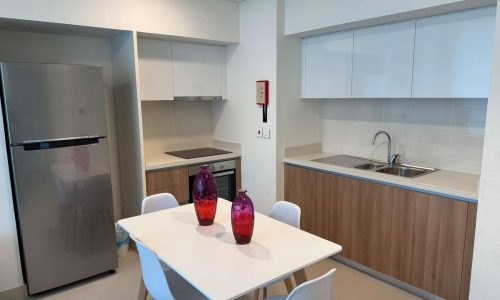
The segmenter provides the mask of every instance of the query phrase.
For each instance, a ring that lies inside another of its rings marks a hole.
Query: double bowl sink
[[[373,160],[347,155],[336,155],[328,157],[312,160],[314,161],[338,166],[370,171],[380,173],[409,178],[413,178],[431,173],[436,171],[439,169],[421,167],[402,164],[395,164],[391,166],[387,163],[380,161]]]

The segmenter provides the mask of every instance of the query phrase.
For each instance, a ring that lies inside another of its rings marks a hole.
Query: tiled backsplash
[[[370,145],[373,135],[380,130],[386,130],[392,137],[393,152],[401,154],[403,162],[413,164],[476,174],[480,173],[487,103],[486,99],[344,99],[340,100],[324,100],[322,114],[322,135],[323,151],[341,154],[348,154],[385,160],[387,153],[387,140],[385,136],[379,136],[375,146]]]
[[[169,150],[175,150],[207,146],[212,145],[213,134],[211,105],[211,101],[144,101],[142,104],[142,112],[145,155],[165,152]]]

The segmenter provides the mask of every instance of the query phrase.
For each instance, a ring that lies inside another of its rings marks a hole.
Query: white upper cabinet
[[[174,99],[185,97],[208,97],[206,99],[217,98],[225,98],[225,47],[221,46],[176,42],[172,42],[173,85]]]
[[[487,98],[490,74],[495,14],[495,6],[427,18],[417,20],[416,27],[415,52],[413,79],[413,98]]]
[[[352,66],[353,40],[353,32],[350,31],[336,33],[312,37],[303,39],[302,44],[302,98],[351,98]]]
[[[172,61],[171,63],[172,50],[170,41],[149,39],[140,38],[138,42],[139,70],[140,93],[140,97],[142,101],[155,100],[173,100]]]
[[[385,25],[366,28],[354,31],[354,45],[352,89],[352,98],[411,98],[413,58],[415,31],[415,21],[408,21],[406,22],[394,23]]]

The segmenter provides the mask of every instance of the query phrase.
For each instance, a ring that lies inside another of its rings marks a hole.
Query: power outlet
[[[263,138],[263,128],[258,128],[257,131],[257,137],[259,138]]]

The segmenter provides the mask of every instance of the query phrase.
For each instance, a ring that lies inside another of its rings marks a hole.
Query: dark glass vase
[[[211,172],[208,169],[208,165],[203,165],[200,172],[196,176],[194,180],[192,194],[195,209],[199,224],[202,226],[207,226],[213,224],[216,212],[218,195],[217,192],[217,187],[215,179]]]
[[[231,209],[231,218],[233,234],[237,244],[248,244],[251,240],[253,232],[254,226],[254,209],[252,200],[246,194],[247,190],[238,190],[237,195],[233,201]]]

